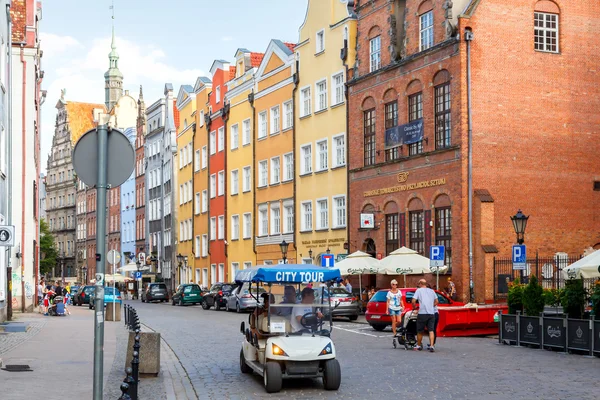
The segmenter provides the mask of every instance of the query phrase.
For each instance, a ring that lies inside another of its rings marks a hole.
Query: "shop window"
[[[413,250],[418,252],[419,254],[424,255],[424,249],[425,245],[424,240],[425,237],[424,232],[424,214],[422,209],[418,211],[410,211],[409,214],[410,229],[409,232],[409,247]]]

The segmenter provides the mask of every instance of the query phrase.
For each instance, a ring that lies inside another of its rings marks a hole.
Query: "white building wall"
[[[7,147],[8,125],[8,113],[9,109],[8,98],[8,90],[9,86],[8,77],[8,54],[9,48],[8,44],[10,33],[8,19],[5,12],[0,14],[0,225],[4,225],[7,223],[8,211],[8,180],[7,161],[8,151]],[[7,280],[8,248],[4,247],[0,247],[0,323],[6,319],[7,299]],[[0,9],[5,10],[9,0],[0,0]]]

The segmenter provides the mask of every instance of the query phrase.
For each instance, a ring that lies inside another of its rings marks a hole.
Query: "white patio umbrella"
[[[380,264],[380,261],[368,254],[361,251],[357,251],[347,256],[344,260],[343,260],[335,264],[335,269],[339,269],[342,276],[349,275],[374,274],[383,273],[383,269]]]
[[[600,278],[600,249],[583,258],[563,269],[563,276],[567,279],[579,279]]]
[[[129,263],[124,266],[116,268],[118,272],[137,272],[138,268],[136,263]],[[147,265],[143,265],[139,267],[139,271],[146,271],[150,269]]]
[[[430,260],[413,250],[403,246],[391,253],[379,262],[384,269],[384,273],[390,275],[404,275],[404,286],[406,286],[406,275],[422,274],[431,273],[429,266]]]

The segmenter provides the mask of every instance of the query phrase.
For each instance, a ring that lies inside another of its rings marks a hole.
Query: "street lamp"
[[[181,280],[181,270],[180,270],[185,258],[180,252],[176,257],[178,262],[178,274],[177,274],[179,278],[180,284],[182,283]]]
[[[511,219],[515,232],[517,236],[517,241],[520,245],[524,243],[524,235],[527,223],[529,216],[525,216],[520,209],[519,209],[516,215],[512,216]]]
[[[311,260],[313,259],[313,253],[312,249],[309,249],[308,253]]]
[[[326,254],[330,254],[331,252],[329,248],[327,248],[326,253]]]
[[[282,255],[284,265],[285,264],[287,264],[287,256],[288,248],[289,244],[284,240],[279,244]]]
[[[88,267],[84,266],[82,268],[84,284],[87,285],[87,268]]]

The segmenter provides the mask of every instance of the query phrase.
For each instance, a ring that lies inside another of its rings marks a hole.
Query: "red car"
[[[377,292],[367,304],[367,310],[365,316],[368,323],[377,331],[383,331],[387,326],[391,326],[391,317],[387,313],[387,294],[390,289],[384,289]],[[401,288],[402,296],[403,315],[407,311],[412,309],[412,298],[417,288]],[[464,303],[453,301],[444,293],[436,290],[439,302],[438,307],[460,306],[464,306]]]

